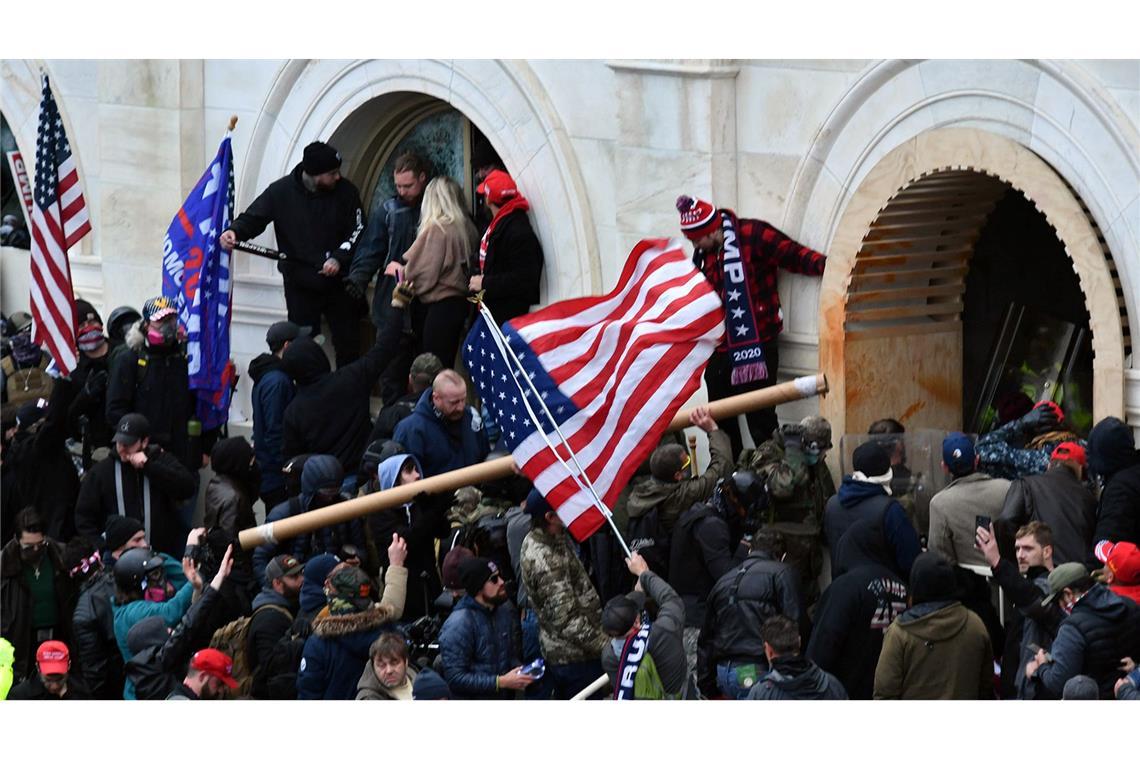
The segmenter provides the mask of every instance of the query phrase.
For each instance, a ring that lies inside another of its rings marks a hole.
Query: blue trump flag
[[[229,358],[232,279],[231,272],[231,254],[221,248],[217,239],[231,221],[234,201],[231,132],[227,130],[215,157],[172,220],[164,239],[162,293],[176,303],[179,324],[185,331],[189,386],[197,395],[197,415],[204,429],[214,429],[227,422],[234,370]]]

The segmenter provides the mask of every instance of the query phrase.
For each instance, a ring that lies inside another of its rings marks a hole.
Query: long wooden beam
[[[450,493],[462,487],[508,476],[513,473],[514,461],[511,457],[503,457],[421,480],[414,483],[366,495],[242,531],[237,538],[245,551],[266,543],[278,543],[294,537],[369,514],[405,504],[421,493]],[[733,418],[740,414],[816,395],[826,394],[828,387],[826,377],[821,373],[708,403],[710,414],[716,419]],[[691,407],[678,412],[669,426],[670,432],[688,427]]]

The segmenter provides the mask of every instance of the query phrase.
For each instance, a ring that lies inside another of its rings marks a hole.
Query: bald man
[[[425,478],[481,462],[489,452],[490,448],[479,412],[467,404],[467,386],[463,378],[455,371],[449,369],[438,373],[431,387],[422,394],[412,414],[397,425],[394,439],[419,461]]]

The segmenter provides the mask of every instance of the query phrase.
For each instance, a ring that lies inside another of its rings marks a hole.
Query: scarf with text
[[[723,238],[722,267],[722,298],[725,308],[727,344],[732,366],[731,384],[735,386],[768,378],[768,369],[757,327],[757,321],[750,285],[752,274],[750,261],[742,258],[740,252],[736,218],[730,211],[721,210]]]
[[[617,683],[615,687],[614,700],[634,700],[635,696],[634,688],[637,675],[640,668],[648,654],[648,641],[650,630],[650,621],[645,620],[638,631],[627,638],[619,659]]]

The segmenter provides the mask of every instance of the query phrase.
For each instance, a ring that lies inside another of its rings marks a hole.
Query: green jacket
[[[565,534],[554,536],[540,529],[532,529],[522,541],[520,564],[523,582],[527,590],[530,606],[535,610],[539,623],[541,648],[547,663],[557,665],[588,661],[597,661],[608,640],[601,628],[601,601]]]
[[[658,512],[658,519],[667,533],[671,534],[679,516],[694,504],[705,501],[713,494],[717,481],[730,475],[732,471],[731,441],[723,430],[718,429],[709,434],[710,463],[702,475],[677,482],[665,482],[651,477],[637,485],[630,496],[627,504],[628,518],[637,518],[656,508]]]
[[[749,457],[746,452],[742,459],[765,480],[769,502],[769,509],[765,521],[769,526],[779,523],[800,525],[812,533],[819,533],[822,528],[822,518],[825,504],[837,492],[830,472],[822,459],[813,465],[808,464],[799,451],[790,455],[784,449],[782,435],[777,431],[773,438],[765,442]]]

